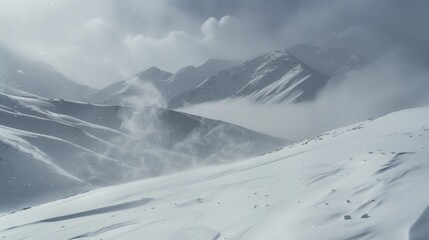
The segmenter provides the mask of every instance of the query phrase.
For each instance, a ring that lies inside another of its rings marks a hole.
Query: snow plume
[[[174,145],[173,151],[181,152],[191,156],[195,156],[199,159],[204,159],[204,161],[198,161],[197,165],[205,165],[216,164],[234,161],[235,160],[240,160],[247,156],[251,156],[254,155],[253,149],[254,145],[249,141],[245,141],[240,137],[244,134],[240,130],[230,125],[222,125],[222,124],[214,126],[214,124],[207,121],[208,120],[200,119],[201,128],[191,132],[188,136]]]
[[[124,161],[131,166],[132,171],[128,172],[125,181],[134,180],[143,177],[150,177],[177,171],[184,167],[192,164],[193,159],[189,158],[173,152],[163,147],[166,140],[166,129],[163,129],[159,116],[160,116],[161,107],[165,106],[166,102],[161,94],[152,83],[135,78],[129,81],[134,88],[139,90],[134,94],[130,95],[123,99],[119,117],[121,121],[120,130],[127,134],[110,140],[117,146],[119,146],[127,152],[129,158]]]
[[[133,88],[137,89],[137,92],[122,99],[122,106],[130,106],[127,109],[120,112],[120,117],[122,121],[121,130],[130,135],[138,139],[150,139],[155,142],[160,142],[162,134],[160,134],[162,130],[159,125],[159,121],[158,114],[159,108],[166,106],[166,101],[156,87],[150,81],[143,81],[137,78],[133,78],[129,82]]]
[[[177,172],[185,169],[239,160],[270,151],[277,147],[284,146],[284,141],[261,135],[240,127],[225,123],[182,114],[162,108],[166,103],[163,97],[151,83],[136,79],[132,79],[134,86],[139,90],[133,95],[125,98],[118,115],[121,121],[120,129],[124,134],[109,140],[116,147],[107,149],[105,156],[112,156],[116,159],[121,159],[129,170],[124,177],[123,181],[127,181]],[[123,153],[118,153],[117,148],[123,149]]]
[[[272,135],[295,140],[302,139],[334,128],[375,117],[406,108],[422,106],[429,104],[429,97],[426,92],[429,87],[429,70],[412,62],[405,61],[401,50],[393,50],[363,68],[346,73],[343,80],[338,82],[332,82],[322,90],[315,101],[296,104],[283,103],[271,105],[267,105],[229,100],[218,102],[207,103],[180,109],[185,112],[215,119],[219,119]]]
[[[140,90],[132,95],[122,99],[122,105],[126,106],[141,107],[166,107],[167,103],[163,96],[155,86],[151,82],[147,81],[135,77],[128,82],[132,88]]]

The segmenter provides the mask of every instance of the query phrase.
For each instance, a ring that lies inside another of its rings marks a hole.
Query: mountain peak
[[[140,79],[147,79],[151,80],[160,81],[165,80],[171,77],[173,74],[169,72],[162,70],[156,67],[151,67],[137,74],[137,77]]]

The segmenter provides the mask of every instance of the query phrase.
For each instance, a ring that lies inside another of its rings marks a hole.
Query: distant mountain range
[[[154,67],[146,70],[129,79],[115,83],[90,96],[89,101],[93,103],[123,105],[126,100],[144,93],[144,83],[150,83],[157,88],[164,98],[170,108],[175,108],[207,102],[228,99],[255,102],[266,104],[285,102],[290,102],[294,103],[313,100],[329,81],[337,81],[346,72],[363,66],[367,62],[364,58],[345,49],[337,48],[324,44],[317,46],[306,44],[301,44],[287,50],[279,50],[256,57],[243,62],[219,60],[212,59],[198,67],[188,66],[173,74],[166,72]]]
[[[18,55],[6,50],[0,46],[0,92],[18,95],[33,95],[42,96],[48,98],[62,98],[71,100],[82,101],[95,92],[96,90],[89,87],[78,84],[69,79],[57,71],[52,67],[46,63],[28,60]]]
[[[174,108],[206,102],[227,99],[227,98],[242,99],[264,103],[276,103],[285,101],[292,102],[296,102],[310,100],[314,98],[318,90],[326,84],[328,77],[317,72],[297,59],[292,55],[285,51],[276,51],[276,52],[263,55],[245,62],[238,66],[218,73],[205,81],[195,88],[191,89],[185,93],[178,95],[169,102],[169,106]]]
[[[196,87],[210,77],[218,72],[235,66],[239,62],[235,61],[211,59],[198,67],[190,66],[184,67],[174,74],[152,67],[126,80],[120,81],[109,86],[99,91],[91,96],[88,101],[93,103],[106,104],[123,105],[129,98],[133,98],[145,92],[143,88],[148,87],[143,83],[150,83],[158,89],[167,102],[176,96]]]
[[[244,61],[238,61],[211,59],[199,66],[187,66],[173,74],[154,67],[150,68],[124,80],[119,81],[98,91],[75,83],[65,77],[48,65],[38,62],[31,62],[0,48],[0,91],[8,94],[19,95],[33,95],[51,98],[61,98],[99,104],[114,105],[135,105],[134,100],[143,97],[148,87],[148,83],[156,88],[168,108],[176,108],[208,102],[229,99],[267,104],[286,102],[294,103],[313,100],[327,84],[343,80],[346,73],[360,68],[392,49],[399,49],[404,58],[411,63],[422,64],[429,67],[429,44],[425,42],[386,28],[363,26],[346,32],[334,33],[322,41],[311,44],[300,44],[284,50],[279,50],[261,55]]]

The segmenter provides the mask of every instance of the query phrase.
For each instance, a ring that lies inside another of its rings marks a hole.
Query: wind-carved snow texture
[[[427,191],[429,160],[429,107],[401,111],[376,119],[338,129],[298,142],[278,151],[244,161],[189,171],[172,175],[104,188],[6,215],[0,216],[0,237],[4,239],[78,239],[88,237],[100,239],[139,239],[143,236],[149,236],[152,240],[181,239],[197,240],[206,239],[237,239],[256,240],[265,239],[330,240],[335,239],[400,240],[404,239],[417,240],[427,239],[428,209],[429,195]]]
[[[234,161],[264,153],[285,145],[286,141],[254,132],[231,124],[180,113],[151,106],[145,107],[134,99],[127,99],[138,107],[103,106],[59,100],[49,100],[38,97],[19,97],[0,94],[0,179],[1,183],[0,211],[59,198],[97,187],[127,182],[175,172],[186,169],[229,161]],[[249,146],[247,151],[235,152],[235,145]],[[144,96],[154,98],[150,92],[151,87],[145,86],[148,91]],[[146,104],[151,101],[139,98]],[[194,150],[201,147],[201,151]]]

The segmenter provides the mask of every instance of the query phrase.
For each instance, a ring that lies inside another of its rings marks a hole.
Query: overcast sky
[[[429,40],[428,17],[429,1],[425,0],[63,0],[59,1],[45,0],[0,0],[0,44],[32,59],[45,61],[75,81],[95,87],[101,87],[129,76],[151,66],[157,66],[165,70],[173,72],[186,65],[198,65],[210,58],[241,59],[274,49],[287,47],[299,42],[311,42],[329,33],[336,31],[343,31],[358,25],[380,25],[387,26],[422,40]]]

